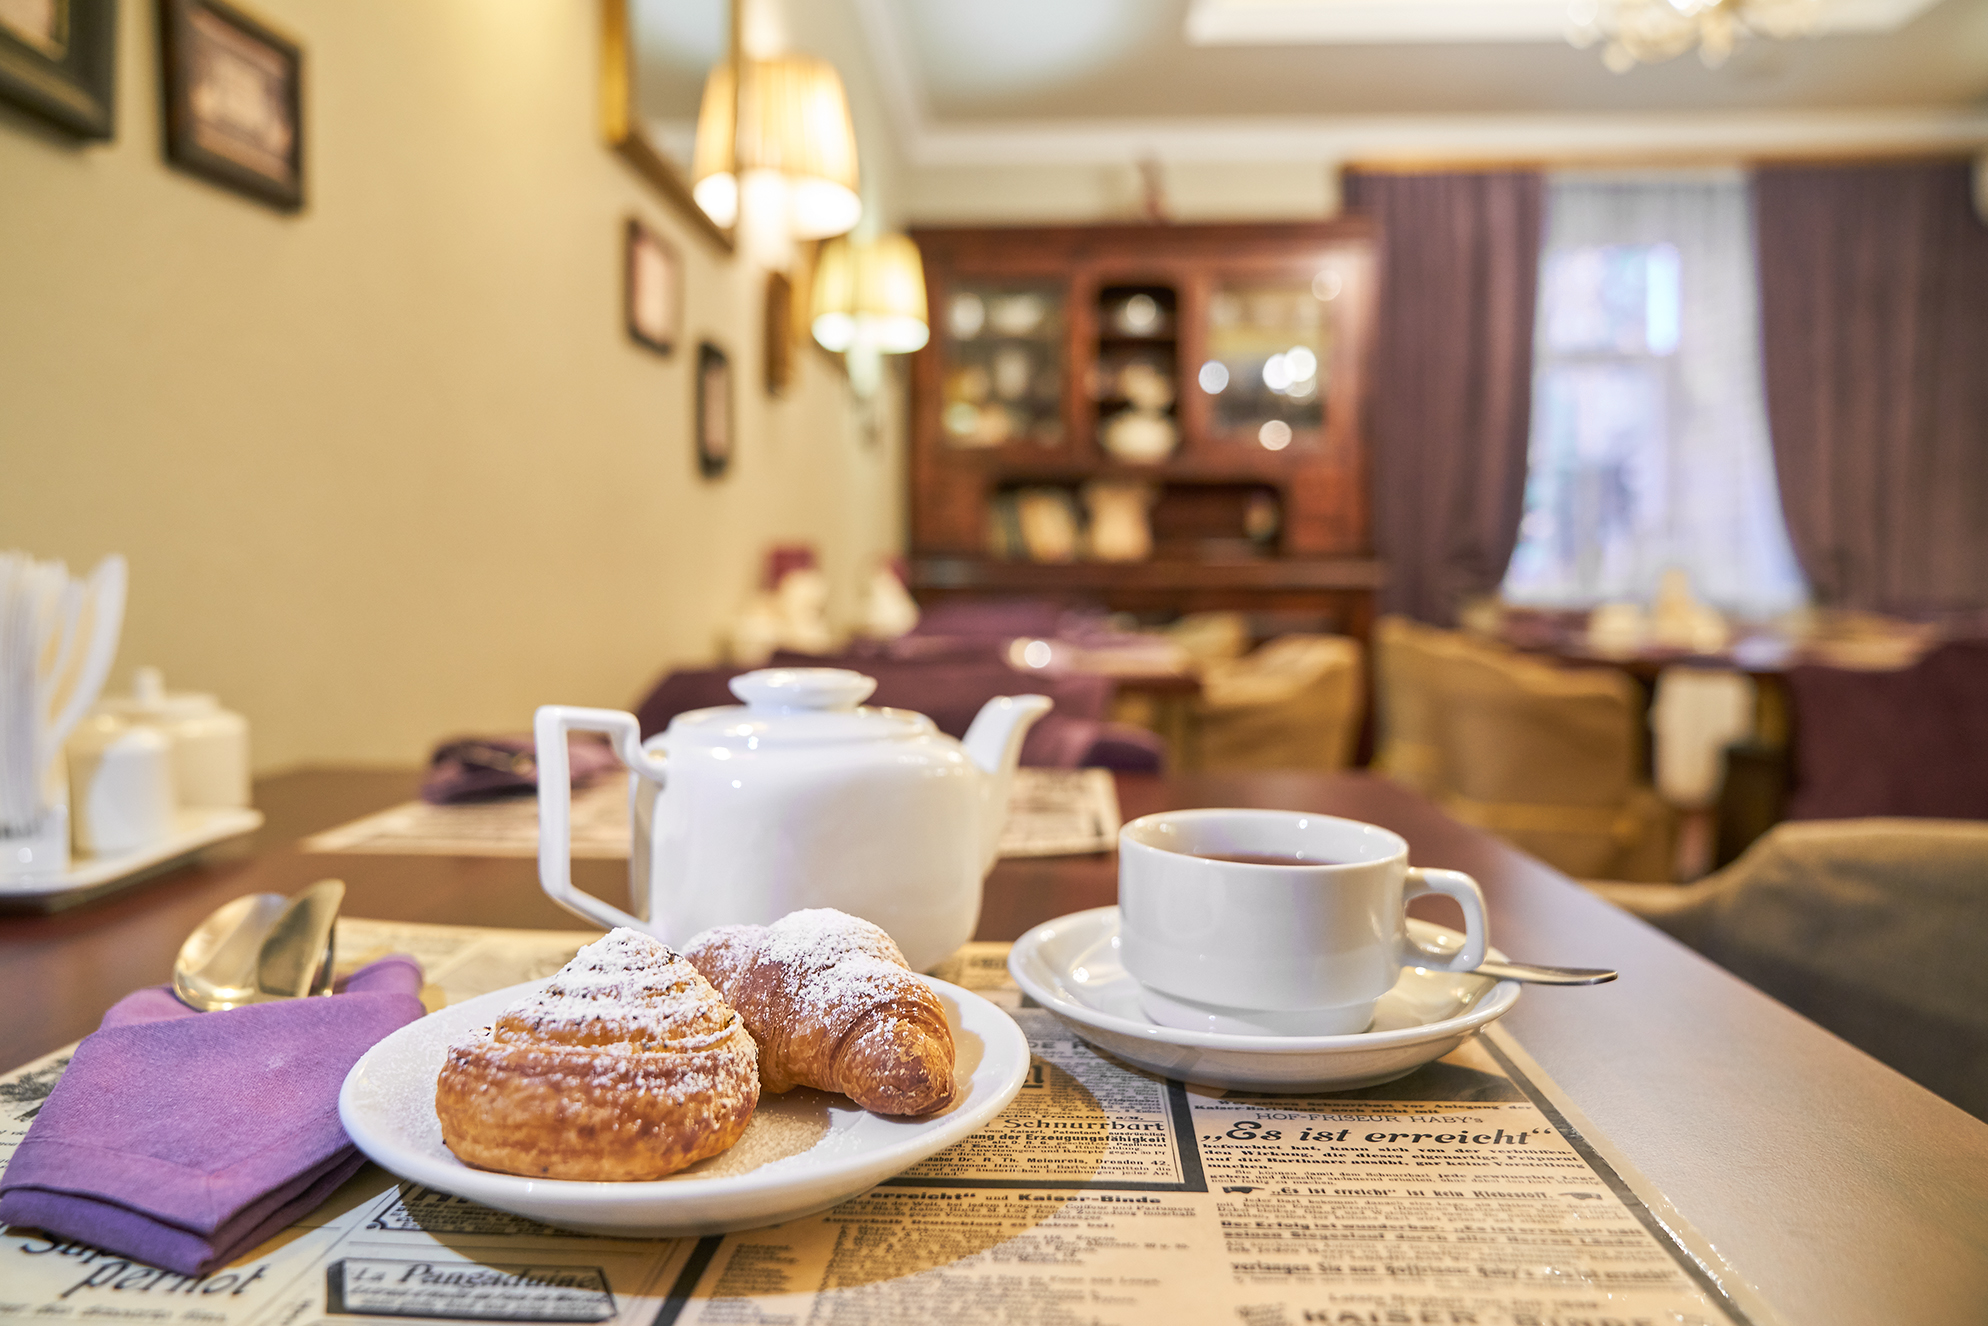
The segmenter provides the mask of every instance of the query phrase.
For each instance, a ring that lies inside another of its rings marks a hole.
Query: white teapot
[[[644,743],[634,714],[554,705],[536,711],[541,886],[560,905],[601,926],[631,926],[677,946],[714,924],[771,922],[800,907],[834,907],[875,922],[894,937],[914,970],[929,970],[970,938],[978,922],[984,878],[994,861],[1023,735],[1052,704],[1040,694],[995,698],[982,707],[962,742],[941,734],[927,716],[900,709],[858,707],[876,687],[875,679],[850,670],[764,669],[733,678],[729,688],[746,704],[685,712]],[[605,732],[632,772],[630,889],[634,916],[577,890],[571,881],[568,732]]]

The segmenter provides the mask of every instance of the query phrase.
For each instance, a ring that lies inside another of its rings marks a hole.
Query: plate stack
[[[126,566],[122,556],[108,556],[85,581],[71,576],[63,562],[39,561],[22,552],[0,553],[0,882],[59,875],[69,868],[68,800],[62,760],[65,739],[99,695],[116,653],[125,602]]]

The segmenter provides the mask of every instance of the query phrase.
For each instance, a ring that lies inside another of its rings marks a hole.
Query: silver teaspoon
[[[1486,959],[1475,970],[1475,974],[1530,983],[1553,985],[1595,985],[1615,981],[1619,975],[1615,970],[1550,966]]]
[[[295,894],[264,940],[258,956],[256,980],[262,1000],[296,998],[331,994],[334,957],[334,926],[345,890],[344,881],[326,878]]]
[[[213,912],[187,937],[174,962],[172,985],[178,998],[200,1011],[226,1010],[257,1001],[260,993],[257,977],[261,948],[289,904],[287,899],[274,893],[257,893],[234,899]]]
[[[222,1011],[252,1003],[330,993],[333,955],[331,930],[345,889],[341,881],[325,879],[289,899],[272,893],[253,894],[232,900],[207,917],[186,939],[174,963],[172,983],[176,996],[199,1011]]]

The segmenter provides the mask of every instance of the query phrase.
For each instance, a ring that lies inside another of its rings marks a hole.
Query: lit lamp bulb
[[[920,252],[907,236],[892,234],[861,242],[842,238],[831,241],[821,249],[813,279],[811,332],[818,343],[830,351],[849,354],[852,381],[865,396],[874,388],[880,366],[877,355],[910,353],[923,347],[929,338],[925,287]]]
[[[861,217],[855,136],[841,80],[832,65],[807,55],[787,55],[743,62],[743,89],[735,92],[732,64],[723,62],[712,69],[704,89],[693,156],[692,194],[699,207],[719,226],[729,228],[739,222],[742,175],[748,200],[784,195],[788,231],[798,239],[821,238],[847,233]]]

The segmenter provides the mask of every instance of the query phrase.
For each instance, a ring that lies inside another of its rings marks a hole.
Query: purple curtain
[[[1447,627],[1465,600],[1494,590],[1502,579],[1517,538],[1526,475],[1536,287],[1543,212],[1542,178],[1532,171],[1424,175],[1349,173],[1346,201],[1379,222],[1383,258],[1369,420],[1374,466],[1373,514],[1376,548],[1387,569],[1382,608]]]
[[[1942,162],[1841,167],[1776,167],[1758,171],[1755,188],[1767,395],[1780,492],[1795,551],[1821,603],[1921,616],[1988,605],[1988,233],[1971,208],[1968,165]]]

